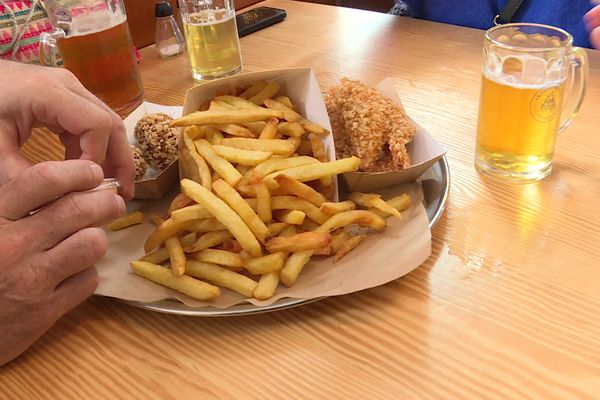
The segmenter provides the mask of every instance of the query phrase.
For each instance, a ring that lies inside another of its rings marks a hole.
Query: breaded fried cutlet
[[[360,81],[343,78],[340,85],[330,88],[325,98],[325,102],[331,122],[335,142],[335,146],[338,159],[357,155],[361,160],[360,170],[368,172],[379,172],[401,170],[410,167],[410,160],[405,146],[412,140],[416,131],[416,127],[406,114],[402,106],[397,104],[374,89],[368,87]]]

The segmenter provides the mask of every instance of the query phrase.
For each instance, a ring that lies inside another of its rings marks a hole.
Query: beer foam
[[[117,9],[114,13],[106,11],[100,13],[99,11],[85,14],[74,18],[70,26],[71,30],[68,36],[70,37],[87,35],[100,32],[111,29],[120,24],[124,23],[127,20],[126,15]]]
[[[537,89],[549,86],[554,84],[559,85],[566,79],[563,73],[563,63],[558,60],[551,62],[545,59],[528,54],[522,55],[507,55],[502,57],[497,54],[490,54],[486,59],[483,66],[483,75],[487,78],[499,84],[508,85],[516,88],[531,89]]]
[[[213,25],[217,23],[222,23],[226,22],[231,19],[235,17],[235,12],[223,9],[221,10],[206,10],[199,12],[190,14],[188,18],[190,20],[186,22],[186,24],[198,26],[206,26]]]

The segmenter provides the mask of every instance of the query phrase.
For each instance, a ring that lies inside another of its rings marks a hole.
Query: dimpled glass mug
[[[519,23],[495,26],[486,32],[484,44],[484,55],[476,147],[476,167],[485,174],[518,183],[536,182],[547,176],[551,171],[557,133],[565,129],[577,113],[584,98],[588,68],[586,53],[582,49],[573,47],[571,35],[560,29],[544,25]]]
[[[65,67],[75,74],[82,84],[119,114],[125,116],[138,106],[143,101],[143,89],[125,12],[123,0],[46,0],[48,15],[54,29],[50,32],[42,34],[40,38],[40,60],[43,65],[56,66],[57,62],[55,54],[57,48]]]

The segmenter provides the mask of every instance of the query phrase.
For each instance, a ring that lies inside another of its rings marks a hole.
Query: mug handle
[[[40,64],[44,66],[57,67],[56,54],[57,50],[56,45],[57,40],[66,37],[66,33],[62,29],[58,28],[54,28],[51,32],[44,32],[40,35],[39,58]]]
[[[570,57],[570,70],[571,78],[569,82],[568,90],[565,89],[566,100],[565,101],[563,107],[569,106],[568,109],[570,110],[568,114],[563,113],[564,117],[559,128],[559,133],[564,131],[570,124],[579,111],[585,96],[588,76],[589,71],[587,55],[584,49],[575,46],[572,50]]]

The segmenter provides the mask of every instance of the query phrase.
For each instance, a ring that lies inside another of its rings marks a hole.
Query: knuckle
[[[79,218],[87,220],[90,219],[95,219],[95,212],[96,208],[87,206],[89,203],[84,201],[83,196],[76,194],[70,194],[63,197],[62,200],[62,216],[66,218]]]
[[[59,171],[59,166],[57,162],[45,162],[36,164],[31,168],[31,172],[34,176],[33,179],[38,180],[41,184],[57,185],[61,180],[61,175]]]
[[[76,76],[69,70],[65,68],[54,68],[52,70],[58,78],[58,79],[63,80],[77,80]]]
[[[86,230],[86,234],[84,238],[85,244],[88,248],[90,261],[93,263],[103,257],[107,250],[108,244],[105,232],[100,228],[89,228]]]

